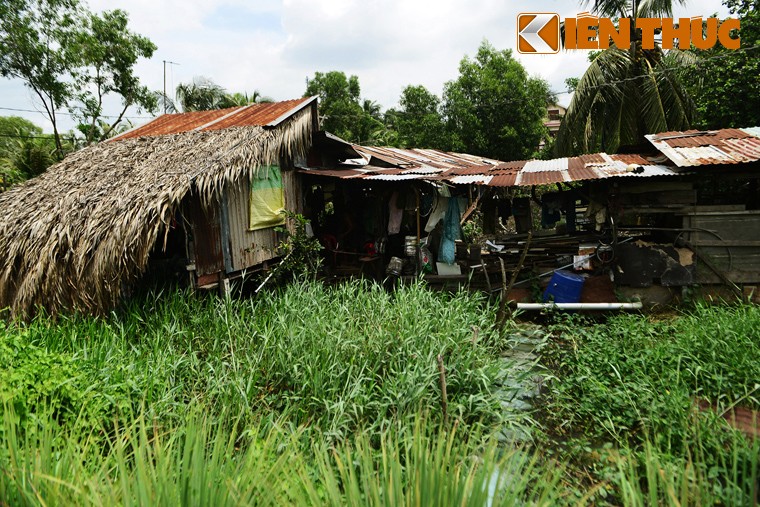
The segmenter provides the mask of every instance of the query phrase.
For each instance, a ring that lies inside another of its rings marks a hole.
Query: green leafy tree
[[[387,144],[389,134],[383,119],[382,107],[376,102],[366,98],[362,102],[362,113],[356,128],[358,141],[363,144],[374,145],[383,145]]]
[[[326,73],[316,72],[313,78],[308,80],[305,96],[318,96],[320,113],[322,120],[322,128],[338,136],[350,141],[360,143],[371,143],[374,134],[382,131],[384,127],[383,122],[379,118],[379,106],[370,101],[362,105],[360,97],[360,87],[358,77],[354,75],[348,77],[341,71],[331,71]]]
[[[576,77],[565,78],[564,82],[567,88],[568,93],[569,92],[574,92],[577,88],[579,84],[580,80],[580,78]]]
[[[23,118],[17,117],[0,117],[0,189],[3,190],[14,184],[41,173],[54,162],[55,144],[53,137],[49,135],[44,135],[40,127]]]
[[[161,106],[169,113],[210,110],[244,106],[259,103],[271,103],[275,100],[256,90],[250,95],[246,92],[228,93],[225,88],[215,83],[212,79],[196,75],[190,83],[180,83],[176,89],[176,102],[161,92],[155,92],[155,96]]]
[[[402,92],[399,102],[399,108],[389,110],[386,114],[386,120],[398,133],[398,145],[407,148],[431,148],[445,150],[450,149],[451,139],[441,112],[441,99],[421,85],[417,86],[409,85]]]
[[[629,36],[630,49],[624,50],[613,46],[594,55],[591,64],[576,85],[574,95],[559,130],[556,142],[557,155],[567,155],[599,151],[616,152],[621,146],[645,143],[644,134],[670,130],[681,130],[689,128],[694,117],[694,103],[679,79],[677,68],[694,63],[694,57],[686,52],[671,50],[665,52],[659,47],[649,50],[642,49],[642,34],[632,26]],[[672,0],[596,0],[591,7],[596,15],[609,17],[659,17],[672,15]],[[592,2],[583,2],[584,7]]]
[[[0,156],[6,156],[15,150],[17,140],[20,139],[42,136],[43,131],[42,128],[36,125],[27,119],[16,116],[9,116],[7,117],[0,117]]]
[[[760,54],[760,13],[756,2],[752,0],[724,0],[724,5],[728,7],[732,16],[741,19],[741,46],[739,50],[728,50],[719,44],[709,50],[692,50],[698,59],[696,65],[684,70],[682,78],[685,85],[695,100],[697,112],[697,119],[695,126],[706,129],[759,126],[760,122]]]
[[[77,0],[3,0],[0,4],[0,76],[20,79],[31,89],[52,126],[57,156],[62,157],[64,153],[64,143],[59,132],[58,111],[64,107],[75,113],[84,122],[93,125],[103,118],[102,104],[104,95],[113,93],[121,96],[124,108],[110,127],[115,127],[122,119],[127,108],[134,105],[151,111],[156,105],[155,97],[147,93],[133,72],[135,62],[140,58],[152,56],[155,46],[143,37],[131,33],[127,28],[127,15],[122,11],[106,12],[99,16],[91,13]]]
[[[459,78],[446,84],[444,89],[443,108],[449,130],[452,135],[452,148],[479,155],[492,157],[503,160],[526,159],[534,154],[541,140],[549,134],[543,124],[547,105],[555,100],[543,79],[529,77],[523,66],[513,57],[510,50],[497,50],[485,40],[479,48],[474,58],[465,57],[459,64]]]
[[[157,48],[149,39],[129,31],[127,14],[119,9],[98,15],[89,13],[85,14],[82,23],[82,29],[76,33],[75,43],[69,47],[69,53],[74,53],[79,56],[81,68],[74,74],[77,87],[75,97],[80,104],[76,109],[87,143],[98,141],[109,137],[113,130],[121,124],[129,107],[136,106],[139,112],[143,109],[152,112],[156,110],[158,105],[155,95],[146,87],[140,84],[139,78],[134,74],[134,67],[140,58],[150,58]],[[109,123],[103,117],[103,99],[110,94],[118,95],[121,99],[121,109],[115,119]]]

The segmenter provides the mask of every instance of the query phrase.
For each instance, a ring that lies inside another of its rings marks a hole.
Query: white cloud
[[[178,62],[179,66],[167,66],[167,86],[170,90],[197,75],[207,76],[231,91],[259,91],[276,99],[300,97],[305,89],[305,79],[317,71],[339,70],[359,76],[363,96],[377,101],[387,108],[395,105],[402,89],[408,84],[421,84],[440,95],[445,82],[457,76],[459,62],[465,54],[472,56],[483,39],[487,39],[497,48],[515,48],[515,23],[518,12],[558,12],[563,17],[574,15],[583,9],[575,2],[552,0],[535,0],[528,2],[506,2],[499,0],[451,0],[429,1],[397,0],[279,0],[262,1],[228,0],[89,0],[92,10],[121,8],[129,13],[131,30],[151,38],[159,47],[152,60],[138,63],[138,74],[146,85],[157,90],[163,87],[163,60]],[[544,77],[556,91],[564,90],[564,78],[581,75],[587,65],[586,52],[576,51],[544,56],[515,54],[531,74]],[[0,106],[32,109],[28,94],[18,82],[2,80]],[[694,0],[677,9],[676,16],[708,15],[714,12],[727,13],[718,1]],[[29,117],[42,126],[40,115],[33,113]],[[111,115],[117,111],[117,104],[112,104]],[[64,128],[71,128],[70,122],[64,122]],[[561,102],[567,103],[568,97],[563,95]]]

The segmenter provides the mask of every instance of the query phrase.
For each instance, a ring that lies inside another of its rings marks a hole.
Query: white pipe
[[[614,302],[616,303],[517,303],[517,308],[524,310],[539,310],[552,308],[562,310],[637,310],[643,307],[642,302],[622,303]]]

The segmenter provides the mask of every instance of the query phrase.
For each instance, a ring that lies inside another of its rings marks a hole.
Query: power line
[[[25,139],[39,139],[54,140],[54,134],[44,135],[38,135],[40,136],[30,135],[26,136],[24,135],[4,134],[0,134],[0,137],[4,138]],[[63,135],[60,136],[63,137]]]
[[[17,108],[5,107],[0,106],[0,110],[5,110],[19,112],[27,112],[45,114],[44,112],[37,110]],[[152,116],[122,116],[123,119],[150,119],[155,118]],[[60,111],[56,111],[55,114],[59,115],[78,116],[74,113]],[[115,115],[99,115],[100,118],[119,118],[119,116]]]
[[[729,57],[739,53],[749,52],[753,50],[760,49],[760,45],[756,45],[750,47],[742,48],[723,54],[715,55],[708,57],[698,57],[694,62],[684,63],[668,67],[664,67],[654,70],[650,73],[598,84],[598,85],[586,87],[589,90],[593,90],[607,86],[614,86],[626,82],[649,78],[653,75],[664,74],[676,70],[693,67],[699,67],[707,62],[721,59]],[[332,115],[327,115],[328,118],[363,118],[367,115],[355,114],[336,114]],[[425,116],[435,114],[435,112],[425,113],[417,113],[413,114],[408,112],[395,111],[406,116]],[[558,95],[564,93],[572,93],[576,90],[567,90],[551,91],[552,94]],[[490,105],[488,107],[503,107],[509,105],[505,102],[500,104]]]
[[[750,47],[732,51],[731,53],[716,55],[709,57],[699,58],[693,62],[676,65],[653,70],[651,73],[645,74],[599,84],[588,89],[595,89],[607,86],[612,86],[626,82],[633,81],[648,77],[652,75],[657,75],[666,73],[675,70],[692,67],[698,67],[709,61],[726,58],[738,53],[746,52],[760,48],[760,44]],[[552,91],[553,94],[572,93],[576,90],[567,89],[560,91]]]
[[[692,67],[698,67],[707,62],[721,59],[733,56],[739,53],[743,53],[758,49],[760,49],[760,45],[755,45],[749,47],[737,49],[729,52],[708,57],[699,57],[693,62],[657,69],[648,74],[635,76],[631,77],[599,84],[595,86],[586,88],[591,90],[607,86],[612,86],[626,82],[633,81],[655,75],[663,74],[674,70]],[[18,112],[27,112],[44,114],[42,111],[29,109],[5,107],[0,106],[0,110],[4,110]],[[335,114],[328,116],[334,118],[338,117],[353,118],[362,118],[366,115],[354,114]],[[122,116],[123,119],[151,119],[156,118],[153,116]],[[566,90],[551,91],[552,94],[572,93],[576,90],[564,89]],[[56,114],[71,116],[76,116],[75,113],[60,111],[56,111]],[[110,115],[100,115],[101,118],[118,118],[118,116]],[[413,116],[426,116],[433,113],[418,113]],[[408,116],[413,114],[406,112],[396,111]]]

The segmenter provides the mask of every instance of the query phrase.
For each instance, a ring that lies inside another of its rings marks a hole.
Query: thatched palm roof
[[[146,268],[150,251],[167,228],[170,218],[185,195],[196,191],[206,203],[217,197],[224,186],[264,165],[277,163],[284,158],[304,156],[311,142],[312,116],[305,110],[274,129],[241,127],[215,131],[203,131],[102,143],[72,154],[40,176],[0,194],[0,308],[9,308],[14,316],[32,315],[38,305],[53,313],[69,310],[97,313],[108,310],[115,305],[125,284],[135,280]]]

